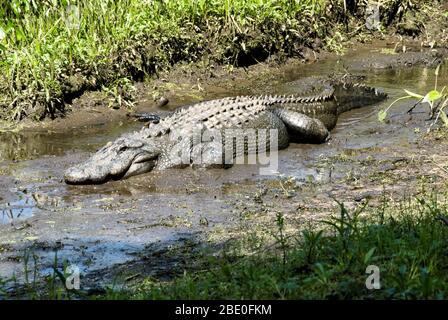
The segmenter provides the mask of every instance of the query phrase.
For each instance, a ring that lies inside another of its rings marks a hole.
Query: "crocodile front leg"
[[[160,115],[147,113],[146,112],[144,113],[133,113],[128,116],[133,117],[137,119],[138,121],[152,123],[157,124],[159,123],[161,118]]]
[[[226,160],[225,158],[224,147],[221,141],[210,141],[212,142],[207,142],[196,145],[193,149],[193,156],[195,157],[192,163],[192,168],[199,168],[203,169],[208,168],[208,169],[217,168],[225,169],[229,168],[233,166],[233,161],[230,159]]]
[[[328,130],[322,121],[294,111],[281,109],[276,110],[276,114],[285,124],[288,130],[289,135],[292,141],[297,142],[301,142],[320,143],[324,142],[328,139],[330,134]]]

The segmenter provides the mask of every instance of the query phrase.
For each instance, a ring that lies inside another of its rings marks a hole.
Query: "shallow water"
[[[163,242],[169,243],[204,230],[235,224],[236,211],[259,186],[260,182],[278,179],[279,176],[294,177],[299,185],[308,181],[326,182],[344,177],[351,169],[342,162],[332,169],[322,166],[323,159],[343,154],[354,153],[361,158],[389,159],[408,153],[415,147],[412,143],[427,126],[427,108],[418,108],[412,117],[405,112],[412,104],[411,100],[398,103],[390,110],[389,124],[378,123],[377,112],[404,94],[403,88],[423,94],[434,87],[434,70],[418,67],[404,69],[356,72],[367,76],[366,83],[384,90],[390,96],[387,100],[376,105],[347,112],[341,116],[329,142],[321,145],[293,144],[287,149],[279,152],[278,175],[260,176],[258,166],[239,165],[227,170],[171,170],[137,176],[124,181],[113,181],[102,185],[88,186],[69,186],[62,182],[63,171],[68,167],[87,158],[90,153],[124,133],[141,128],[141,123],[128,121],[122,125],[108,124],[62,134],[36,132],[0,133],[0,245],[12,246],[13,249],[0,254],[0,277],[20,273],[21,264],[10,262],[19,257],[19,250],[33,245],[40,260],[41,270],[47,272],[56,251],[60,260],[66,259],[80,266],[82,270],[97,270],[134,259],[137,253],[151,244]],[[314,64],[285,69],[274,85],[270,82],[247,93],[241,88],[237,92],[228,92],[228,95],[250,93],[279,92],[285,83],[309,76],[339,71],[354,58],[367,57],[372,53],[367,49],[342,57],[332,57]],[[439,83],[448,83],[447,73],[442,69]],[[184,102],[180,96],[171,107],[180,105]]]

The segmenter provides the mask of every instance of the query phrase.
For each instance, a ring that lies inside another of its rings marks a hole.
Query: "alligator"
[[[285,95],[241,96],[205,101],[180,108],[160,119],[149,117],[152,121],[137,132],[125,134],[99,150],[83,163],[70,168],[65,173],[64,178],[67,184],[92,184],[121,179],[151,171],[185,166],[226,168],[232,166],[232,158],[253,153],[286,148],[290,142],[303,142],[320,143],[326,141],[335,125],[339,114],[348,110],[377,102],[386,98],[386,94],[358,82],[362,77],[347,74],[305,78],[289,84],[292,88],[299,86],[307,89],[299,94]],[[244,148],[237,148],[235,144],[237,140],[244,141]],[[253,134],[254,129],[263,131],[266,135]],[[232,154],[224,153],[230,145]],[[234,135],[226,136],[229,131]],[[271,146],[271,140],[277,144]]]

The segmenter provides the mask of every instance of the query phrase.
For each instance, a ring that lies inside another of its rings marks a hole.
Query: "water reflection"
[[[16,201],[0,204],[0,224],[10,223],[15,221],[20,220],[31,217],[37,209],[36,204],[33,198],[26,196]]]

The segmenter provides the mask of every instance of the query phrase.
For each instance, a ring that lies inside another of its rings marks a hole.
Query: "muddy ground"
[[[394,55],[395,43],[384,41],[352,48],[345,56],[321,55],[317,61],[311,51],[308,61],[291,60],[283,66],[263,64],[231,72],[221,67],[205,71],[199,67],[181,66],[170,73],[139,85],[139,97],[134,111],[163,112],[189,102],[239,94],[281,93],[285,83],[306,76],[346,70],[367,76],[366,82],[387,92],[390,99],[377,105],[351,111],[341,116],[329,142],[320,145],[294,144],[278,153],[278,174],[265,176],[259,174],[259,166],[239,165],[227,170],[172,170],[147,174],[94,186],[67,186],[62,179],[63,171],[68,167],[85,159],[96,149],[125,132],[139,128],[143,125],[126,116],[129,110],[114,110],[107,108],[99,93],[89,93],[73,103],[73,113],[65,118],[30,127],[19,133],[0,133],[0,278],[16,277],[19,284],[25,281],[24,266],[43,275],[52,273],[56,252],[58,268],[62,269],[65,261],[80,268],[82,289],[102,287],[108,284],[133,282],[146,275],[164,279],[194,265],[198,260],[196,256],[203,249],[210,254],[216,254],[229,240],[250,234],[268,237],[273,231],[277,212],[284,214],[289,232],[294,232],[337,211],[336,198],[351,208],[369,199],[369,206],[378,206],[384,197],[399,200],[419,193],[423,185],[437,188],[443,186],[448,173],[446,132],[437,129],[428,135],[428,108],[418,107],[412,115],[406,112],[414,102],[404,100],[392,108],[387,123],[380,123],[377,118],[378,111],[386,107],[396,98],[404,94],[403,89],[424,93],[434,87],[434,66],[445,58],[446,52],[443,48],[433,51],[426,49],[422,55],[418,46],[408,46],[409,53]],[[448,70],[442,66],[439,84],[448,83]],[[165,96],[171,101],[164,107],[158,108],[156,99]]]

